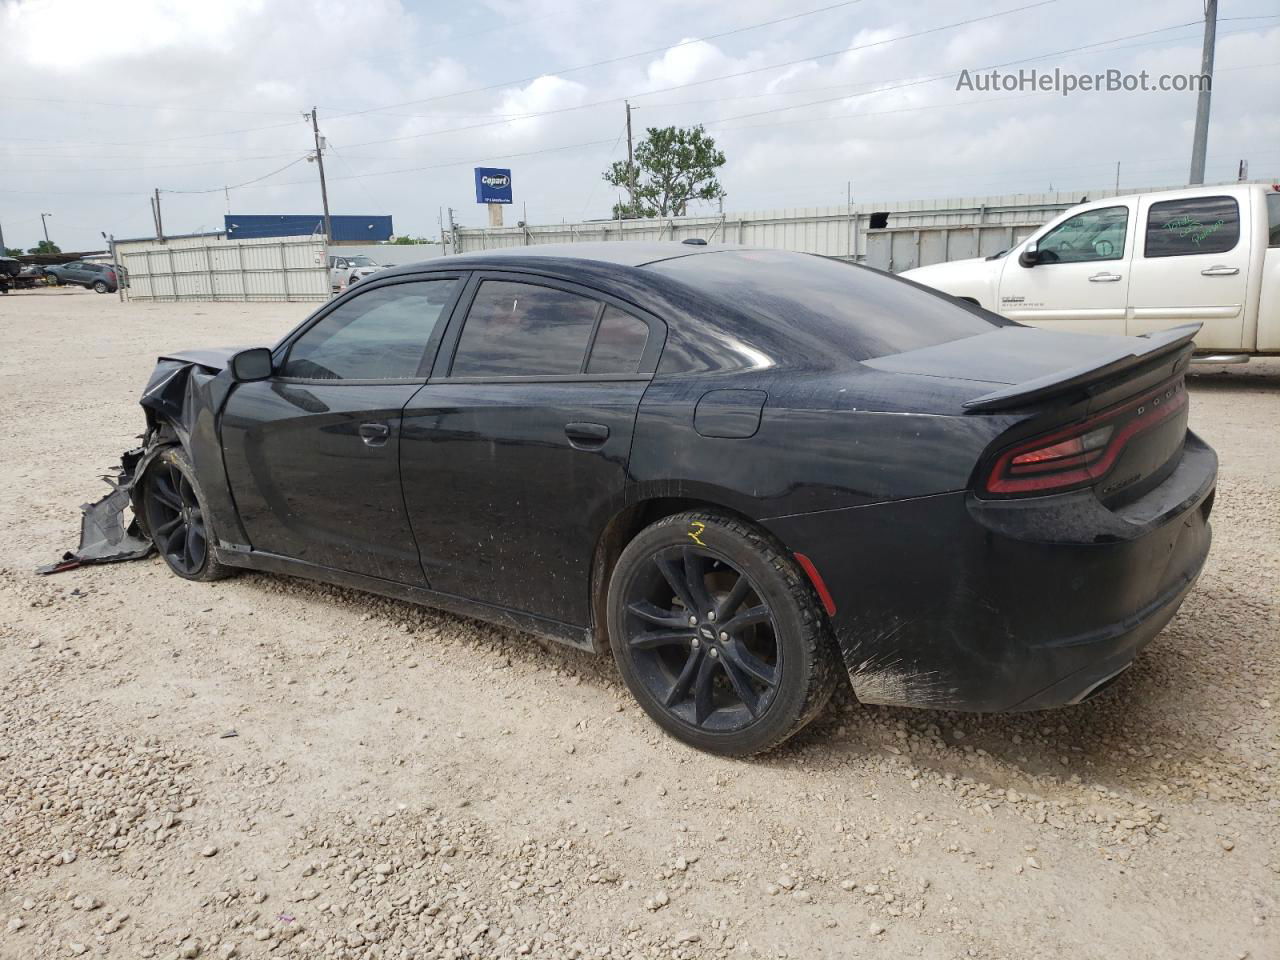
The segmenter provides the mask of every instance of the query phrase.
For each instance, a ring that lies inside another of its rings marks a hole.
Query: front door
[[[1234,196],[1197,196],[1161,201],[1158,196],[1143,199],[1140,215],[1145,226],[1142,249],[1134,254],[1129,298],[1132,311],[1127,332],[1138,335],[1194,321],[1204,323],[1195,341],[1199,349],[1240,350],[1244,345],[1244,324],[1250,261],[1248,237],[1254,236],[1249,222],[1252,212],[1247,204],[1242,207]]]
[[[267,380],[237,385],[223,412],[221,434],[229,483],[252,549],[322,566],[420,586],[424,580],[400,487],[401,411],[424,382],[442,322],[463,285],[459,277],[382,283],[340,300],[277,353],[278,374]]]
[[[405,498],[427,577],[433,589],[577,626],[590,623],[591,572],[595,548],[607,520],[622,507],[633,429],[638,407],[660,351],[664,330],[660,321],[641,319],[637,312],[592,291],[548,280],[487,274],[472,281],[464,326],[456,320],[441,351],[432,380],[411,399],[404,412],[401,453]]]
[[[1055,330],[1120,335],[1125,334],[1126,301],[1134,216],[1129,205],[1121,201],[1115,205],[1086,210],[1055,225],[1038,238],[1039,262],[1032,267],[1022,266],[1015,251],[1007,255],[1000,279],[998,312],[1011,319]]]

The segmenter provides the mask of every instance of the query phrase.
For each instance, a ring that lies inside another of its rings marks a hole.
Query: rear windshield
[[[797,341],[862,360],[895,354],[989,332],[997,325],[938,296],[873,269],[813,255],[751,250],[688,256],[652,263],[648,267],[707,294],[723,300],[768,322]]]

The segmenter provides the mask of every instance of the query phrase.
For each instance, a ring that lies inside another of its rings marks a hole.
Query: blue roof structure
[[[241,239],[295,236],[306,236],[323,233],[323,215],[229,215],[224,216],[227,239]],[[332,242],[372,243],[390,240],[393,234],[392,216],[388,215],[361,216],[343,215],[331,215]]]

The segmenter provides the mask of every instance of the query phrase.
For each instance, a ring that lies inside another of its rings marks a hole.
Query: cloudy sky
[[[147,194],[161,188],[166,233],[220,229],[228,207],[236,213],[312,213],[321,209],[309,127],[301,113],[315,105],[331,149],[326,157],[332,213],[391,213],[398,232],[436,237],[439,209],[452,206],[460,224],[481,225],[485,211],[474,202],[473,165],[512,167],[516,202],[507,222],[518,220],[523,202],[530,223],[607,217],[615,197],[600,172],[625,154],[623,99],[633,101],[637,139],[645,126],[704,124],[728,156],[721,175],[728,211],[843,204],[849,184],[857,202],[1111,187],[1119,160],[1122,188],[1180,184],[1186,180],[1195,110],[1194,92],[1035,93],[957,90],[957,72],[988,68],[1169,74],[1199,71],[1202,0],[999,0],[978,4],[881,0],[472,0],[468,3],[403,0],[0,0],[0,223],[8,246],[31,247],[41,236],[40,212],[49,213],[49,235],[65,249],[100,248],[99,230],[131,238],[153,233]],[[1251,177],[1280,179],[1280,13],[1273,0],[1221,0],[1208,181],[1234,179],[1238,159],[1248,158]]]

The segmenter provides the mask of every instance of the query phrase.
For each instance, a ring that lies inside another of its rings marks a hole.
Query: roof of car
[[[742,249],[737,246],[690,244],[681,241],[659,242],[620,241],[606,242],[585,242],[529,245],[471,252],[447,257],[449,264],[463,264],[512,259],[534,258],[589,261],[631,267],[637,267],[664,260],[730,249]]]

